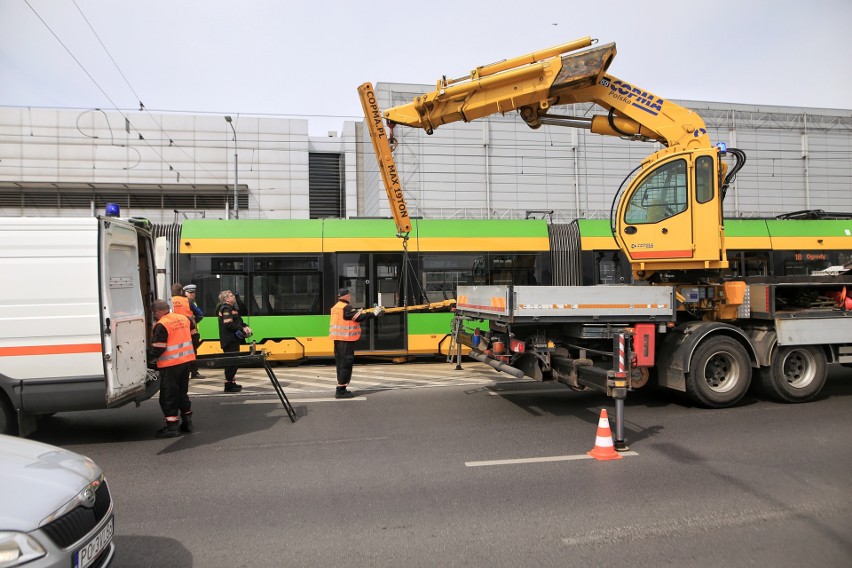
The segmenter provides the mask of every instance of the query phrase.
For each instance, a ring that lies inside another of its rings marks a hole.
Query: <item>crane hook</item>
[[[388,141],[390,148],[391,152],[395,151],[397,146],[398,142],[394,136],[394,131],[395,123],[389,120],[387,121],[388,135]]]

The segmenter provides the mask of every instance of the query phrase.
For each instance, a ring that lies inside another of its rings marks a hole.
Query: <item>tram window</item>
[[[769,253],[766,251],[732,251],[728,250],[727,255],[729,266],[728,272],[733,276],[742,277],[769,276],[770,272],[769,265],[770,267]]]
[[[769,273],[769,259],[767,253],[746,253],[744,258],[745,276],[767,276]]]
[[[477,258],[474,254],[425,254],[421,256],[422,269],[421,284],[430,301],[434,301],[455,298],[457,287],[461,285],[470,285],[474,283],[472,276],[473,268]]]
[[[288,256],[286,257],[255,257],[253,264],[255,272],[276,271],[295,271],[299,270],[314,271],[319,271],[320,267],[320,261],[318,256],[309,256],[305,257],[297,256]]]
[[[471,269],[472,279],[472,283],[476,285],[487,285],[490,281],[487,260],[485,256],[475,258]]]
[[[255,274],[252,279],[252,315],[314,315],[322,313],[321,295],[321,273],[286,272],[280,273]]]
[[[656,223],[685,211],[687,206],[686,160],[677,160],[662,165],[644,179],[630,197],[624,217],[626,224],[647,224]]]
[[[597,284],[614,284],[622,282],[621,269],[618,257],[618,253],[612,253],[609,257],[601,253],[597,261],[598,273],[598,280]]]
[[[221,291],[231,289],[222,287],[219,275],[206,275],[193,277],[192,282],[197,285],[196,303],[202,310],[204,316],[216,316],[216,308],[219,302],[218,296]]]
[[[212,260],[211,272],[225,272],[242,271],[244,268],[244,257],[214,257]]]
[[[421,254],[422,270],[422,281],[424,289],[431,299],[439,294],[445,299],[456,297],[456,287],[466,285],[536,285],[542,282],[542,254],[514,253],[499,254],[491,253],[477,254],[462,253],[458,254]]]
[[[536,265],[537,255],[532,254],[513,254],[509,255],[490,255],[490,262],[491,274],[489,283],[493,285],[535,285],[539,283],[536,277]]]
[[[220,292],[227,290],[232,291],[236,297],[238,310],[243,314],[251,315],[246,309],[245,303],[247,286],[247,276],[240,274],[213,274],[209,275],[197,276],[192,280],[198,288],[197,301],[206,315],[215,315],[219,301],[218,297]]]
[[[336,288],[340,288],[345,287],[349,289],[351,296],[352,304],[358,306],[372,306],[376,301],[376,297],[371,300],[367,297],[367,292],[369,284],[368,269],[370,258],[370,254],[337,254],[337,279]]]

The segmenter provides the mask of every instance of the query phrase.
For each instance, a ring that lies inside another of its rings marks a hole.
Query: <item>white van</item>
[[[0,218],[0,392],[0,433],[28,434],[36,429],[36,416],[68,411],[108,408],[149,399],[159,387],[155,375],[147,370],[146,348],[152,322],[150,306],[156,295],[154,252],[147,221],[109,217],[75,218],[23,218]]]

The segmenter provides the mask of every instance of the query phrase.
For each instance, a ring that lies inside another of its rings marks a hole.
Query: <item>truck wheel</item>
[[[10,404],[5,399],[1,392],[0,395],[0,434],[13,435],[17,435],[17,422],[16,415]]]
[[[692,355],[689,374],[686,379],[686,393],[693,401],[711,408],[723,408],[732,406],[741,400],[749,388],[751,377],[751,367],[748,354],[743,346],[731,337],[710,337],[701,343]]]
[[[776,348],[772,355],[769,367],[761,370],[759,374],[759,384],[762,391],[767,397],[783,402],[805,402],[813,399],[820,393],[826,381],[827,375],[827,363],[825,354],[820,348],[813,346],[787,346]]]

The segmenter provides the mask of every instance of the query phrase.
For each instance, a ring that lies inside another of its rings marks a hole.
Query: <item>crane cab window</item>
[[[696,200],[702,204],[712,200],[714,193],[714,161],[712,157],[708,156],[699,156],[696,160]]]
[[[686,161],[681,159],[664,164],[643,179],[631,196],[625,212],[625,223],[630,224],[649,224],[656,223],[683,212],[687,209],[687,190]]]

